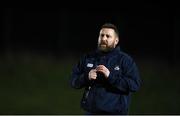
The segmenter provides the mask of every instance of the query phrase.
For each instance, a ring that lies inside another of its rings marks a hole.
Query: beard
[[[110,50],[114,49],[114,41],[112,44],[108,45],[107,43],[102,42],[98,44],[98,48],[100,51],[107,52],[112,51]]]

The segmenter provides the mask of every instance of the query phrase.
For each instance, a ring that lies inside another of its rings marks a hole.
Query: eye
[[[109,36],[111,35],[106,35],[107,38],[111,37]]]
[[[104,34],[101,34],[101,37],[104,37]]]

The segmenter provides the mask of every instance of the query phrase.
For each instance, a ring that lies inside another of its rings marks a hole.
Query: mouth
[[[100,44],[100,46],[106,46],[106,44]]]
[[[101,42],[100,45],[108,45],[104,42]]]
[[[102,41],[101,40],[100,45],[107,45],[107,42],[106,41]]]

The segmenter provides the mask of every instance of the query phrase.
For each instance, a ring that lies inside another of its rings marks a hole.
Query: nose
[[[102,36],[101,39],[102,41],[103,39],[103,41],[107,39],[106,36]]]

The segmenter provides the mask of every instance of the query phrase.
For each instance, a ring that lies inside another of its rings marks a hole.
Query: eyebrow
[[[104,35],[106,36],[113,37],[109,34],[100,33],[101,36],[105,36]]]

